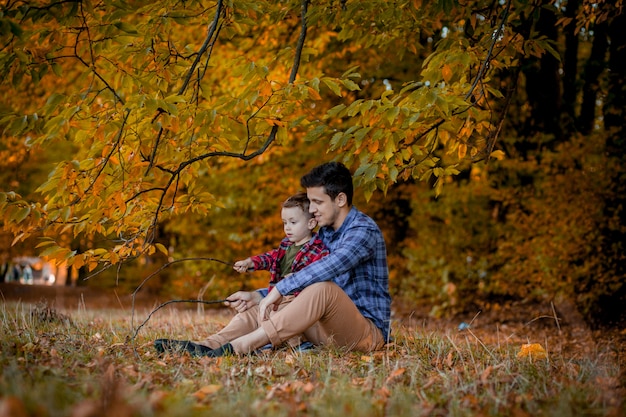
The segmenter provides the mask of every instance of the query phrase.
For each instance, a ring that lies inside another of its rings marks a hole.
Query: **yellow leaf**
[[[165,255],[168,256],[169,254],[168,250],[167,249],[164,245],[160,243],[156,243],[155,245],[157,249]]]
[[[517,358],[525,358],[527,357],[531,359],[547,359],[547,353],[541,344],[537,343],[531,344],[525,344],[521,346],[520,350],[517,354]]]
[[[503,151],[501,150],[496,150],[492,152],[491,152],[490,156],[499,160],[500,160],[504,159],[505,155]]]
[[[26,206],[19,209],[15,215],[14,213],[13,219],[16,223],[20,223],[21,222],[30,214],[31,210],[30,206]]]
[[[467,151],[467,145],[462,143],[460,143],[458,149],[458,157],[459,159],[463,159],[466,155]]]

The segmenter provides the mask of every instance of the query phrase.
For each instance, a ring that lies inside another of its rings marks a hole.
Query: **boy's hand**
[[[274,287],[271,291],[269,291],[268,295],[261,300],[259,304],[259,320],[262,321],[268,319],[271,311],[276,311],[281,302],[283,298],[282,294]]]
[[[253,270],[254,268],[254,264],[250,257],[246,259],[242,260],[241,260],[234,263],[233,268],[236,271],[240,273],[244,273],[248,271],[249,270]]]

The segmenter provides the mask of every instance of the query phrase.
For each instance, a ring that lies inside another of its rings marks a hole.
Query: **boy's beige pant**
[[[321,282],[309,286],[299,293],[297,297],[285,296],[277,311],[271,313],[270,318],[259,323],[257,306],[235,316],[224,329],[204,340],[197,342],[213,349],[262,327],[268,336],[273,346],[278,346],[286,341],[294,347],[302,340],[307,340],[316,345],[332,345],[365,352],[379,349],[385,344],[382,332],[369,320],[362,316],[352,301],[339,286],[331,282]],[[262,346],[249,346],[247,351],[254,351]]]

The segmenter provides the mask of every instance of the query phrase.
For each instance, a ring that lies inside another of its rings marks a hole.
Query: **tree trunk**
[[[573,20],[564,28],[565,40],[565,50],[563,54],[563,108],[564,130],[570,132],[574,130],[575,114],[575,106],[577,94],[577,89],[576,85],[578,70],[578,59],[579,39],[576,33],[576,17],[579,7],[579,0],[568,0],[564,16]]]
[[[626,84],[624,79],[626,72],[626,31],[623,26],[626,25],[626,14],[621,14],[612,20],[608,29],[610,39],[609,60],[608,64],[609,68],[609,86],[604,108],[604,125],[610,136],[610,151],[616,155],[623,156],[626,148],[624,143],[625,139],[623,134],[626,123]]]
[[[603,23],[595,26],[591,54],[586,64],[583,76],[584,80],[583,95],[580,113],[578,119],[578,128],[581,133],[588,134],[593,130],[596,118],[597,102],[597,97],[600,85],[600,76],[606,67],[606,54],[608,46],[607,29],[607,24]]]
[[[626,17],[622,14],[612,19],[607,28],[609,41],[608,78],[607,92],[603,108],[603,117],[606,134],[606,167],[611,183],[603,190],[604,222],[598,226],[601,233],[598,257],[602,259],[600,271],[592,277],[590,290],[593,295],[593,303],[588,309],[590,322],[596,325],[616,324],[622,327],[626,324],[626,263],[626,141],[624,137],[626,122],[626,84],[623,77],[626,72]]]
[[[539,132],[553,134],[556,140],[561,140],[562,136],[560,127],[561,97],[559,69],[558,59],[546,52],[541,58],[530,62],[523,70],[526,77],[526,91],[531,110],[531,116],[525,127],[525,136],[530,137]],[[556,17],[554,12],[543,7],[535,28],[541,35],[545,35],[550,40],[556,41],[558,35],[556,25]]]

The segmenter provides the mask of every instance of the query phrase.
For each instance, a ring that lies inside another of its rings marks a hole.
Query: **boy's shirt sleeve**
[[[254,266],[254,270],[264,270],[271,271],[275,268],[278,261],[280,259],[284,256],[286,248],[289,242],[287,238],[284,238],[281,242],[278,248],[276,248],[263,254],[252,256],[250,258],[253,262]]]
[[[272,250],[263,254],[255,255],[250,257],[254,265],[254,270],[269,270],[271,266],[275,260],[277,255],[277,249]]]

